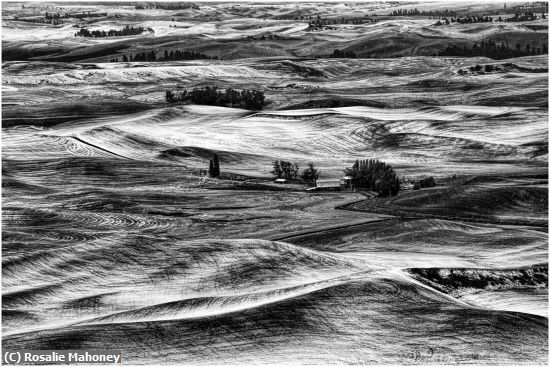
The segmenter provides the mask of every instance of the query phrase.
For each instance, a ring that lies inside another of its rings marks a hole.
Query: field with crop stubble
[[[162,3],[2,3],[2,345],[14,349],[121,349],[124,362],[135,364],[547,364],[548,356],[548,97],[547,13],[536,10],[536,19],[502,22],[495,19],[529,11],[514,4],[425,2],[421,3],[199,3],[170,10]],[[302,171],[312,161],[323,178],[338,178],[358,159],[377,159],[393,166],[402,183],[434,176],[436,187],[400,191],[397,196],[379,197],[372,191],[305,192],[310,185],[300,179],[277,185],[271,172],[275,159],[297,163]],[[208,87],[260,90],[266,97],[262,110],[166,101],[166,92]],[[495,60],[486,56],[436,56],[452,44],[476,48],[488,39],[532,52],[519,57]],[[440,15],[388,16],[397,9],[415,9],[464,16],[492,15],[494,21],[435,25]],[[74,36],[82,27],[94,32],[127,27],[143,27],[143,34],[94,38]],[[203,175],[215,153],[220,159],[221,177]],[[196,60],[163,59],[172,50],[184,50]],[[129,61],[141,52],[156,55],[153,61]],[[356,57],[330,58],[336,48]],[[328,21],[320,27],[311,24],[317,16]]]

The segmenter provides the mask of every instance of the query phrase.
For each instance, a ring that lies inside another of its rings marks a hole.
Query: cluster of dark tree
[[[446,25],[450,25],[452,23],[466,24],[475,23],[491,23],[493,22],[493,18],[488,16],[467,16],[465,17],[459,17],[455,18],[453,17],[449,19],[449,18],[445,17],[443,19],[443,23],[440,19],[435,25],[440,26],[444,24]],[[498,21],[502,22],[502,18],[500,16]]]
[[[343,17],[343,23],[346,24],[350,23],[351,24],[361,24],[370,23],[374,23],[375,21],[374,19],[362,18],[355,18],[345,19],[345,21]]]
[[[545,68],[529,68],[523,67],[510,63],[505,63],[501,64],[491,64],[481,65],[477,64],[468,68],[462,68],[457,71],[459,75],[481,74],[485,74],[500,73],[514,71],[519,72],[542,73],[547,73],[549,69]]]
[[[474,66],[469,67],[469,72],[472,73],[491,73],[496,71],[497,72],[501,70],[502,69],[500,65],[493,65],[489,64],[482,66],[478,64]],[[458,74],[463,75],[468,75],[468,71],[464,69],[459,69]]]
[[[157,58],[156,54],[153,50],[149,52],[143,52],[135,54],[130,54],[130,56],[129,57],[125,55],[122,56],[122,62],[145,62],[158,61]],[[116,59],[111,59],[111,62],[119,62],[119,58],[114,58]]]
[[[548,52],[548,48],[545,44],[541,49],[540,47],[536,48],[527,44],[523,49],[521,44],[517,43],[514,48],[510,48],[507,44],[503,43],[498,44],[493,40],[483,40],[479,46],[476,42],[471,48],[465,45],[453,45],[447,46],[444,50],[439,53],[439,56],[458,56],[471,57],[482,56],[494,59],[503,59],[526,56],[530,55],[545,54]]]
[[[305,29],[305,31],[313,31],[327,29],[331,29],[326,27],[327,23],[328,24],[326,19],[322,19],[319,15],[314,19],[309,21],[308,24],[308,28]]]
[[[46,12],[43,18],[27,18],[19,19],[16,15],[13,20],[24,21],[22,22],[41,23],[53,24],[55,25],[64,23],[62,19],[75,18],[80,19],[87,18],[100,17],[104,17],[108,15],[107,13],[93,13],[89,12],[80,14],[79,13],[73,14],[68,13],[60,14],[59,12],[53,14]]]
[[[135,10],[152,9],[174,10],[195,9],[199,9],[199,6],[193,3],[182,2],[166,3],[158,3],[150,2],[152,3],[139,4],[135,5]]]
[[[254,110],[260,110],[263,108],[265,101],[265,97],[263,91],[251,90],[237,90],[229,88],[223,92],[214,87],[207,86],[204,88],[196,88],[190,91],[185,90],[176,92],[172,91],[166,91],[166,98],[167,102],[172,103],[179,101],[202,105],[210,105],[228,107],[236,107]]]
[[[80,19],[98,17],[104,17],[108,15],[108,13],[92,13],[90,11],[86,12],[81,13],[83,14],[78,13],[72,14],[69,13],[61,14],[59,12],[55,14],[49,14],[47,11],[45,14],[45,19],[55,19],[66,18],[64,19],[71,18],[75,18]]]
[[[352,167],[345,170],[345,175],[352,177],[352,184],[356,187],[372,190],[378,192],[380,196],[384,197],[397,195],[399,191],[400,185],[399,179],[393,168],[391,166],[377,160],[370,159],[368,160],[357,160]]]
[[[283,36],[275,33],[270,33],[268,34],[257,35],[251,36],[247,36],[247,40],[276,40],[287,39]]]
[[[415,182],[413,189],[416,190],[423,188],[435,187],[436,185],[435,181],[433,177],[428,177],[426,178],[420,179],[416,184]]]
[[[212,59],[216,60],[219,58],[216,56],[211,56],[198,52],[189,51],[185,50],[170,50],[172,51],[164,50],[164,57],[158,57],[154,51],[148,52],[143,52],[136,54],[130,54],[129,56],[123,55],[121,59],[123,63],[124,62],[163,61],[189,60],[204,59]],[[119,62],[119,58],[115,58],[110,60],[112,62]]]
[[[547,1],[543,1],[541,2],[534,2],[516,3],[516,5],[512,5],[512,6],[508,8],[511,9],[512,12],[517,13],[528,12],[526,11],[535,12],[544,12],[548,13],[548,7],[549,3]],[[503,8],[506,9],[506,3]]]
[[[198,52],[183,50],[170,50],[172,51],[164,50],[164,56],[161,60],[167,61],[176,60],[185,60],[208,59],[212,59],[216,60],[219,58],[216,56],[210,56],[206,54]]]
[[[339,24],[362,24],[374,22],[375,21],[366,17],[359,17],[347,18],[343,17],[339,18],[332,18],[328,19],[322,18],[318,14],[317,18],[320,18],[320,25]],[[292,20],[307,20],[311,21],[314,20],[313,16],[304,16],[296,17]]]
[[[444,20],[444,23],[440,20],[438,20],[435,24],[435,26],[442,26],[443,24],[449,25],[450,23],[448,19],[446,17]]]
[[[313,163],[309,161],[308,166],[305,170],[302,171],[301,177],[304,181],[309,182],[314,182],[318,179],[319,175],[320,172],[315,168]]]
[[[535,13],[531,12],[528,12],[524,13],[515,13],[513,17],[509,17],[503,20],[506,22],[519,22],[536,20],[537,19],[537,15]],[[541,19],[546,19],[546,15],[543,13],[541,13]]]
[[[209,165],[209,170],[208,172],[210,177],[219,177],[220,175],[220,170],[219,159],[216,153],[215,155],[214,153],[213,157],[214,158],[210,160]]]
[[[493,18],[488,16],[466,16],[468,17],[463,17],[451,18],[451,23],[455,22],[460,24],[479,23],[488,23],[493,22]]]
[[[349,18],[343,18],[345,17],[337,18],[333,18],[329,19],[321,18],[318,14],[316,18],[309,17],[308,27],[305,31],[311,31],[327,29],[336,29],[332,27],[327,27],[328,25],[345,24],[355,24],[374,23],[375,21],[374,19],[370,19],[365,17]],[[302,17],[306,20],[306,17]]]
[[[299,166],[297,163],[293,163],[285,161],[277,160],[279,161],[273,161],[273,169],[271,172],[276,178],[293,179],[297,179],[299,172]],[[300,175],[301,179],[307,182],[314,182],[318,179],[319,175],[319,171],[317,170],[312,162],[309,162],[306,169],[304,169]]]
[[[492,23],[493,21],[500,22],[517,22],[528,21],[537,19],[537,16],[532,13],[527,13],[525,14],[515,14],[514,17],[504,18],[500,16],[495,20],[491,17],[486,15],[484,16],[475,16],[453,17],[449,19],[446,17],[443,18],[443,22],[439,21],[435,25],[442,25],[444,22],[447,26],[452,23],[466,24],[477,23]],[[546,16],[543,12],[541,15],[541,19],[546,19]]]
[[[416,9],[398,9],[387,15],[394,16],[416,16],[437,17],[452,17],[457,16],[457,13],[454,11],[446,9],[441,11],[420,11]]]
[[[48,20],[55,19],[59,19],[63,17],[64,18],[68,18],[68,13],[64,13],[66,14],[63,16],[59,13],[53,14],[51,14],[47,12],[45,14],[45,19],[50,19]]]
[[[91,13],[89,10],[87,13],[83,12],[82,14],[67,14],[67,17],[70,18],[84,19],[85,18],[104,17],[108,15],[107,13]]]
[[[273,170],[270,172],[278,178],[291,179],[296,179],[299,173],[299,165],[296,163],[287,162],[287,161],[278,160],[273,162]]]
[[[337,49],[333,51],[333,53],[329,56],[332,58],[357,58],[357,54],[355,52],[351,51],[341,50]]]
[[[19,21],[33,23],[52,24],[54,25],[63,24],[63,20],[59,19],[55,19],[35,18],[23,18],[19,19],[16,15],[14,18],[15,21]]]
[[[96,38],[111,37],[124,36],[137,35],[141,34],[146,30],[150,32],[154,31],[151,28],[135,27],[126,26],[120,30],[112,29],[105,31],[95,30],[90,32],[87,28],[80,28],[79,32],[75,33],[75,36],[86,37],[92,37]]]

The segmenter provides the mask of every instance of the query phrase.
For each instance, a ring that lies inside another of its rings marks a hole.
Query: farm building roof
[[[316,186],[319,187],[340,187],[340,180],[338,179],[324,179],[322,180],[316,180]]]

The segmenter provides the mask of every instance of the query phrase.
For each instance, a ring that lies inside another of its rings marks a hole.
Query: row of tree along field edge
[[[208,86],[203,88],[195,88],[190,91],[185,90],[177,91],[166,91],[166,101],[170,103],[181,102],[185,102],[202,105],[209,105],[227,107],[240,108],[252,110],[262,110],[265,103],[265,97],[263,91],[253,90],[240,90],[229,88],[224,91],[220,90],[215,87]]]
[[[293,163],[281,160],[273,161],[273,169],[271,172],[276,178],[291,179],[297,179],[299,172],[299,167],[298,163]],[[303,170],[300,176],[301,179],[307,182],[314,182],[319,176],[319,171],[315,168],[313,163],[309,161],[307,168]]]
[[[119,58],[114,58],[109,61],[113,62],[130,62],[171,61],[190,60],[211,59],[216,60],[219,58],[216,56],[211,56],[203,53],[191,51],[183,50],[164,50],[164,53],[159,55],[154,51],[146,52],[142,52],[134,54],[127,55],[123,55]]]
[[[154,32],[152,28],[134,27],[127,26],[119,30],[115,29],[111,29],[107,31],[103,30],[95,30],[91,31],[86,28],[82,28],[74,34],[76,38],[77,37],[99,38],[114,37],[126,36],[139,35],[147,31],[152,33]]]

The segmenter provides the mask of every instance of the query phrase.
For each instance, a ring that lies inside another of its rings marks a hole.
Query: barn
[[[316,180],[316,188],[317,190],[336,191],[341,189],[340,180],[341,179],[320,179]]]

